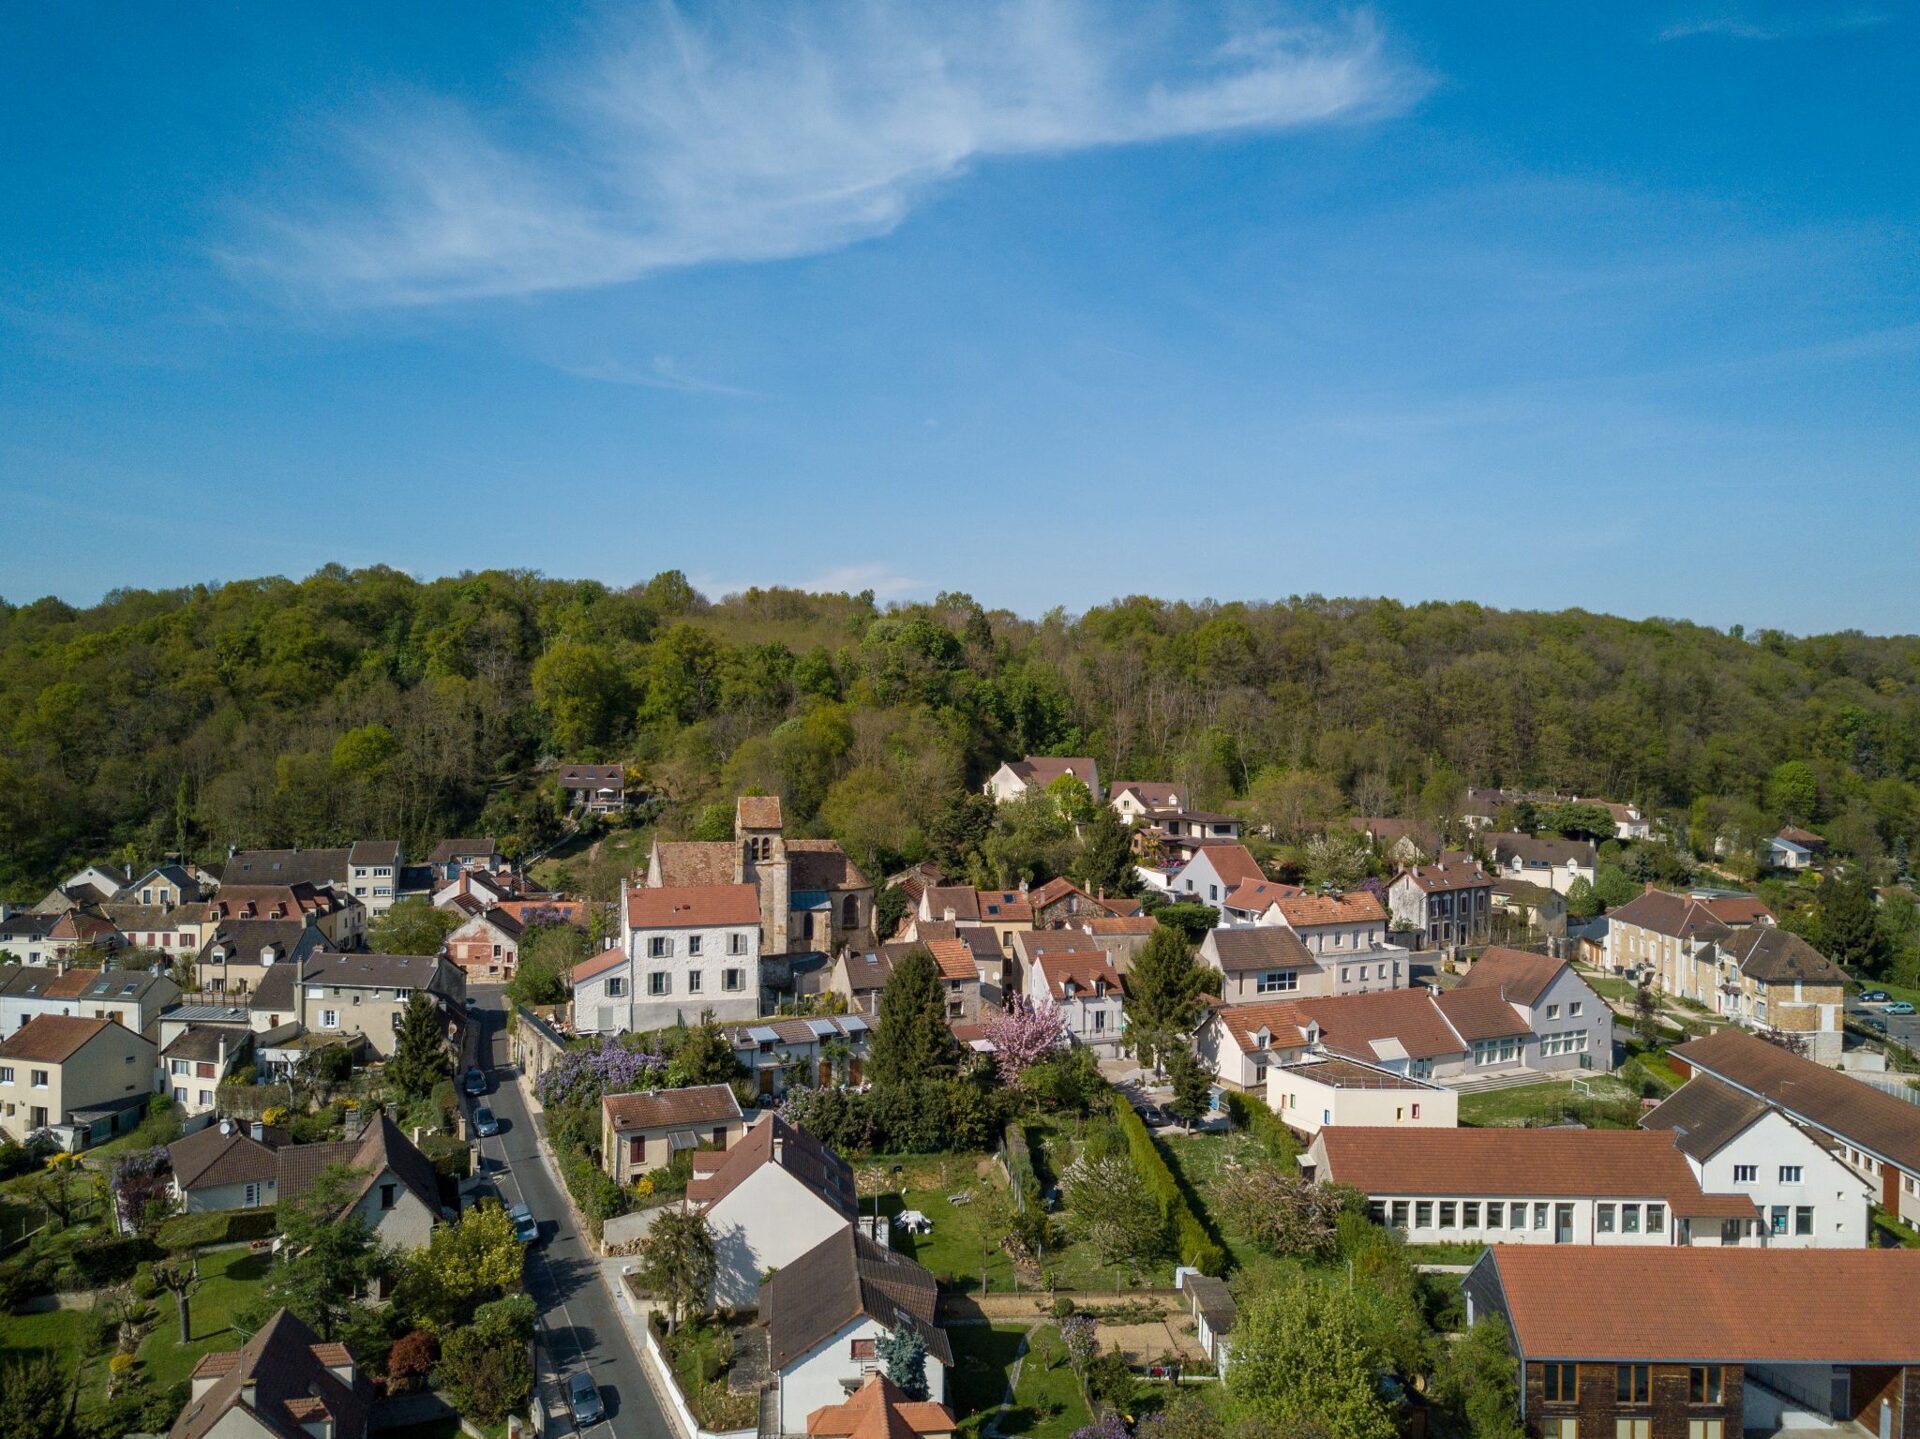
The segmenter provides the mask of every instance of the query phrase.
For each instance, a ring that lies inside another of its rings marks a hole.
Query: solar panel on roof
[[[816,1039],[820,1039],[830,1037],[838,1033],[838,1028],[831,1019],[815,1019],[805,1020],[806,1026]]]
[[[778,1032],[769,1027],[761,1026],[755,1026],[748,1030],[749,1038],[758,1043],[771,1043],[778,1042],[779,1038]]]
[[[842,1029],[848,1033],[856,1033],[866,1031],[870,1027],[863,1017],[856,1015],[848,1015],[840,1018],[839,1023]]]

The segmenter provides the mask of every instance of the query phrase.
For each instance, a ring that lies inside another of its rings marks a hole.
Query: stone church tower
[[[742,796],[737,800],[735,831],[735,883],[750,883],[757,886],[761,916],[761,952],[764,956],[788,954],[791,911],[791,875],[784,836],[780,799],[776,796]]]

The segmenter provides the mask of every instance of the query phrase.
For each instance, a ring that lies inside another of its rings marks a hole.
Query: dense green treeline
[[[73,860],[174,850],[209,858],[235,845],[320,844],[377,834],[419,841],[478,828],[529,844],[554,826],[552,798],[534,777],[542,759],[624,759],[665,802],[666,827],[692,834],[724,824],[724,802],[743,788],[781,793],[795,828],[837,835],[864,864],[978,849],[980,815],[956,799],[1007,754],[1092,752],[1107,778],[1185,779],[1201,805],[1246,801],[1261,819],[1294,829],[1341,807],[1374,814],[1444,808],[1461,784],[1520,784],[1629,800],[1692,821],[1696,838],[1793,822],[1821,828],[1845,851],[1873,859],[1910,845],[1920,804],[1920,639],[1727,633],[1676,622],[1315,597],[1272,604],[1183,604],[1133,597],[1084,614],[1025,620],[949,594],[928,605],[881,610],[871,597],[758,590],[710,603],[671,571],[631,591],[508,571],[421,582],[394,571],[327,568],[300,582],[266,579],[164,592],[118,591],[88,609],[49,599],[0,609],[0,889],[31,893]]]

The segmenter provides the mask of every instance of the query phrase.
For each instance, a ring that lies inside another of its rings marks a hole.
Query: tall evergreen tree
[[[1185,1046],[1185,1036],[1198,1017],[1205,975],[1183,933],[1164,923],[1154,931],[1136,959],[1127,977],[1126,1007],[1129,1043],[1141,1061],[1158,1065],[1177,1047]]]
[[[1816,938],[1826,957],[1864,977],[1880,978],[1888,957],[1888,945],[1879,925],[1873,893],[1864,875],[1856,871],[1822,885],[1816,915]]]
[[[1173,1043],[1168,1046],[1164,1058],[1168,1077],[1173,1093],[1169,1109],[1189,1126],[1205,1117],[1211,1106],[1211,1080],[1206,1070],[1187,1043]]]
[[[875,1353],[883,1362],[887,1377],[910,1401],[925,1401],[929,1394],[926,1373],[927,1352],[924,1340],[914,1325],[903,1322],[890,1332],[882,1335],[875,1343]]]
[[[875,1085],[900,1084],[949,1076],[957,1070],[958,1048],[946,1019],[946,1007],[939,967],[929,951],[917,946],[896,964],[881,994],[879,1020],[871,1046],[871,1070]]]
[[[429,1094],[437,1082],[452,1071],[441,1018],[437,1008],[424,992],[416,990],[403,1013],[395,1054],[386,1067],[387,1076],[403,1094],[419,1098]]]
[[[1111,807],[1102,805],[1083,826],[1080,850],[1070,867],[1070,877],[1091,893],[1105,892],[1118,895],[1124,892],[1133,875],[1132,836],[1129,828]]]

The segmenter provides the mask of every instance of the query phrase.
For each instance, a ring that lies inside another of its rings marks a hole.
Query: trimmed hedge
[[[271,1237],[278,1229],[276,1209],[270,1206],[261,1208],[189,1213],[174,1216],[161,1223],[155,1235],[155,1241],[162,1250],[177,1251],[217,1244],[249,1241]]]
[[[1299,1141],[1293,1133],[1266,1104],[1237,1091],[1223,1091],[1223,1107],[1235,1127],[1248,1133],[1260,1143],[1272,1161],[1292,1173],[1301,1152]]]
[[[1189,1204],[1177,1180],[1142,1119],[1124,1097],[1116,1094],[1111,1102],[1116,1122],[1126,1139],[1131,1161],[1173,1236],[1181,1263],[1216,1277],[1226,1272],[1227,1256],[1223,1248],[1211,1238]]]

